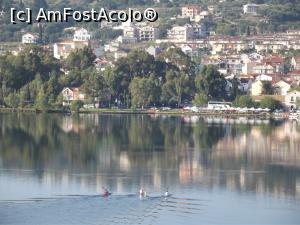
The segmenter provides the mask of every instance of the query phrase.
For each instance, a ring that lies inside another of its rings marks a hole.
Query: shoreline
[[[235,117],[256,118],[260,118],[265,119],[274,118],[274,114],[270,113],[239,113],[217,112],[197,112],[185,111],[181,109],[174,109],[166,111],[151,111],[147,110],[117,109],[110,109],[106,108],[100,109],[82,109],[77,112],[72,112],[68,110],[60,109],[56,109],[40,110],[32,108],[15,108],[17,109],[9,108],[0,108],[0,113],[35,113],[37,114],[44,113],[73,114],[92,114],[96,113],[103,114],[126,114],[157,115],[175,115],[198,116],[207,116],[230,117]],[[282,120],[286,117],[282,116]]]

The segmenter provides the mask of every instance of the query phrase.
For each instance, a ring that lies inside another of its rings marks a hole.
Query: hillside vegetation
[[[283,32],[289,29],[300,29],[300,0],[287,0],[283,1],[279,0],[229,0],[222,2],[218,0],[187,0],[183,1],[179,0],[161,0],[159,4],[148,0],[0,0],[0,7],[8,14],[11,6],[19,8],[30,7],[34,9],[41,7],[55,10],[59,10],[65,7],[71,7],[79,10],[104,7],[108,9],[125,9],[129,7],[155,7],[163,11],[160,15],[159,23],[162,34],[166,33],[166,29],[168,29],[175,23],[169,18],[180,14],[180,7],[185,4],[199,4],[205,11],[209,5],[215,5],[215,12],[211,20],[205,22],[210,30],[216,31],[217,34],[226,35],[252,35],[266,33]],[[10,23],[9,16],[5,16],[0,19],[0,41],[16,42],[21,40],[21,31],[39,32],[38,27],[19,23],[15,25]],[[63,37],[63,28],[77,25],[71,21],[68,23],[49,23],[44,26],[44,43],[49,43],[57,41],[61,37]],[[245,15],[242,10],[242,6],[248,3],[255,3],[260,5],[258,15]],[[109,40],[117,35],[111,30],[105,30],[96,37],[102,40]],[[100,31],[100,23],[81,23],[80,25],[94,31]],[[178,19],[177,24],[186,23],[186,21],[179,21]],[[166,12],[162,9],[168,9]]]

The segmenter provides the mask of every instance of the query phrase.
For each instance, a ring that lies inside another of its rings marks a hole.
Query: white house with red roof
[[[284,69],[284,58],[283,58],[279,56],[270,56],[272,57],[265,58],[260,61],[260,62],[255,64],[253,68],[253,72],[256,74],[268,74],[283,73]]]
[[[86,99],[86,95],[79,87],[75,87],[69,88],[70,87],[66,87],[62,90],[63,100],[63,105],[65,106],[70,105],[71,102],[74,101],[78,100],[83,101]]]

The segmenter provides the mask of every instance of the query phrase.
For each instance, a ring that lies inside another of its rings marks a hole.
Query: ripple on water
[[[112,196],[106,199],[96,195],[65,195],[54,198],[40,198],[18,201],[2,201],[0,204],[1,219],[0,224],[31,225],[37,224],[42,225],[57,225],[70,224],[75,225],[83,224],[90,225],[143,224],[156,224],[161,217],[170,214],[173,218],[177,218],[187,217],[194,214],[198,214],[203,206],[200,200],[179,198],[172,197],[168,198],[160,197],[150,197],[141,200],[137,195]]]

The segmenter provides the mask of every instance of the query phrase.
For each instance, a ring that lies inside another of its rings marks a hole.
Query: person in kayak
[[[165,193],[165,197],[169,197],[170,195],[168,191],[168,187]]]
[[[139,192],[140,197],[146,197],[146,193],[147,194],[145,190],[141,188]]]
[[[107,188],[102,187],[103,192],[102,196],[105,197],[107,197],[111,195],[111,194],[108,190]]]

